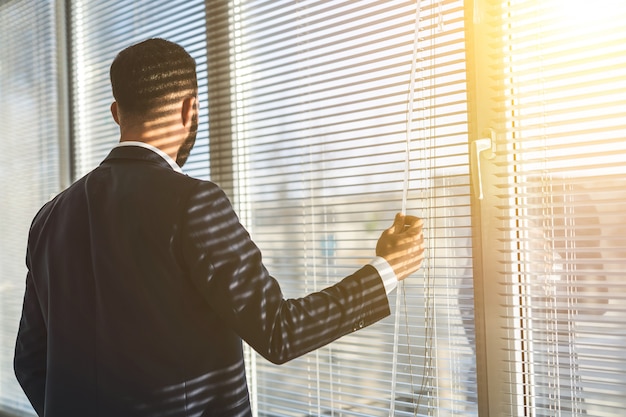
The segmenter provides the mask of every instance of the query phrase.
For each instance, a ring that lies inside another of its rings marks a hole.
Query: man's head
[[[191,114],[189,133],[181,145],[176,160],[182,167],[195,141],[197,126],[197,110],[196,106],[197,88],[196,62],[180,45],[163,39],[156,38],[147,40],[131,46],[121,51],[114,60],[110,69],[110,78],[116,107],[114,115],[119,124],[121,119],[125,125],[149,124],[153,127],[165,126],[176,121],[184,103],[193,107]]]

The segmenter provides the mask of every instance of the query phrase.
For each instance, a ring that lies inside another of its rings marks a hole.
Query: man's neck
[[[120,142],[129,142],[127,141],[142,142],[159,149],[175,160],[180,147],[181,141],[171,130],[164,127],[159,129],[121,129]]]

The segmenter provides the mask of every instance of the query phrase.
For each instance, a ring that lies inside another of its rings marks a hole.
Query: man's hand
[[[395,218],[393,225],[383,232],[376,245],[376,255],[385,258],[393,269],[398,279],[401,281],[420,268],[424,257],[424,240],[422,230],[423,223],[420,218],[413,216],[408,216],[398,213]]]

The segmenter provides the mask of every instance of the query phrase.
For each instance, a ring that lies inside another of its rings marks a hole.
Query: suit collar
[[[115,147],[114,147],[105,159],[105,161],[116,159],[129,159],[140,160],[157,164],[165,168],[170,168],[179,173],[183,173],[182,169],[177,165],[175,161],[161,150],[143,142],[121,142]]]

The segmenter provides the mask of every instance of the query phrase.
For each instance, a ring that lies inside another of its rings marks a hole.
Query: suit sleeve
[[[14,364],[14,369],[17,379],[38,415],[43,416],[44,412],[47,361],[47,331],[40,304],[35,289],[30,270],[27,275],[22,314],[19,327],[15,349]]]
[[[283,363],[329,343],[344,335],[374,323],[390,314],[387,297],[383,283],[376,269],[371,266],[365,266],[333,286],[297,299],[284,299],[279,284],[268,272],[262,262],[261,253],[239,221],[223,191],[212,183],[202,182],[190,199],[184,220],[183,235],[187,236],[184,254],[190,276],[212,308],[226,321],[235,332],[260,354],[273,363]]]

